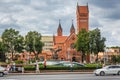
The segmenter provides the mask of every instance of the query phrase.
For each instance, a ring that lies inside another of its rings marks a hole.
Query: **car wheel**
[[[102,70],[100,73],[100,76],[104,76],[105,74],[104,70],[103,72]]]
[[[98,76],[98,74],[95,74],[95,76]]]
[[[0,77],[3,77],[4,76],[3,72],[0,72]]]
[[[119,70],[117,74],[120,75],[120,71]]]

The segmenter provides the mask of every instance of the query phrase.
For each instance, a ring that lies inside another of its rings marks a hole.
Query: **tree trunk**
[[[39,58],[38,57],[39,53],[36,54],[36,58],[38,61]]]
[[[82,52],[82,64],[84,61],[84,57]]]
[[[35,61],[37,60],[37,55],[34,51]]]
[[[98,62],[98,53],[95,61]]]
[[[11,57],[12,55],[12,62],[13,60],[13,51]]]
[[[87,54],[86,57],[86,62],[89,63],[90,61],[90,54]]]
[[[82,52],[82,64],[84,62],[85,58],[85,54],[86,53]]]

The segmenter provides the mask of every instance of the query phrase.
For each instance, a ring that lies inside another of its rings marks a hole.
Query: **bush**
[[[101,68],[103,66],[100,64],[99,63],[97,67],[97,64],[86,64],[86,66],[84,67],[73,67],[73,70],[93,70],[97,68]],[[48,66],[47,65],[46,70],[70,70],[70,67],[60,66]],[[28,70],[35,70],[36,69],[35,65],[27,65],[23,67],[25,68],[23,69]],[[43,64],[38,65],[41,66],[39,68],[40,70],[44,70],[44,68]]]
[[[90,64],[85,64],[87,68],[88,67],[97,67],[101,68],[102,66],[102,64],[94,63]]]
[[[24,70],[36,70],[36,66],[34,65],[24,65]],[[38,68],[43,69],[43,65],[39,64],[40,67]]]
[[[34,70],[37,68],[33,65],[26,65],[25,67],[24,65],[24,70],[31,70],[29,71]]]
[[[71,67],[59,66],[48,66],[47,65],[46,70],[70,70],[71,68]],[[75,70],[92,70],[96,69],[96,66],[90,66],[92,67],[88,66],[84,66],[86,67],[72,67],[72,69]],[[97,68],[102,68],[100,66]],[[43,69],[41,66],[40,69]]]
[[[47,65],[46,70],[69,70],[70,68],[69,67],[59,66],[48,66]]]
[[[18,64],[23,64],[23,61],[21,60],[16,60],[15,63]]]

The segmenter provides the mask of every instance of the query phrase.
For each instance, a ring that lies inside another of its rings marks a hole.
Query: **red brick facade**
[[[75,34],[75,29],[73,23],[72,24],[70,30],[70,34],[69,36],[59,35],[62,34],[61,30],[62,32],[62,27],[59,21],[58,31],[57,29],[57,31],[58,35],[56,36],[54,36],[54,44],[55,48],[59,49],[60,47],[61,51],[57,52],[59,60],[60,59],[69,60],[76,61],[80,62],[81,60],[81,54],[75,50],[74,45],[77,39],[76,32]],[[85,28],[83,29],[87,29],[85,30],[88,31],[88,23],[89,25],[88,21],[89,17],[89,13],[88,6],[81,6],[77,5],[76,13],[77,27],[77,34],[81,29]],[[87,60],[88,62],[89,60],[89,56],[86,57],[88,57]]]
[[[84,30],[85,28],[87,32],[88,31],[89,21],[89,12],[88,5],[86,6],[81,6],[77,5],[76,14],[77,28],[77,32],[81,31],[80,30],[84,28]]]

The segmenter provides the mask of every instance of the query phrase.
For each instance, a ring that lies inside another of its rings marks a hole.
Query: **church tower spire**
[[[59,23],[57,31],[57,35],[60,36],[62,36],[62,29],[60,21],[60,20],[59,18]]]
[[[75,33],[75,29],[73,24],[73,20],[72,19],[72,24],[70,30],[70,34]]]

